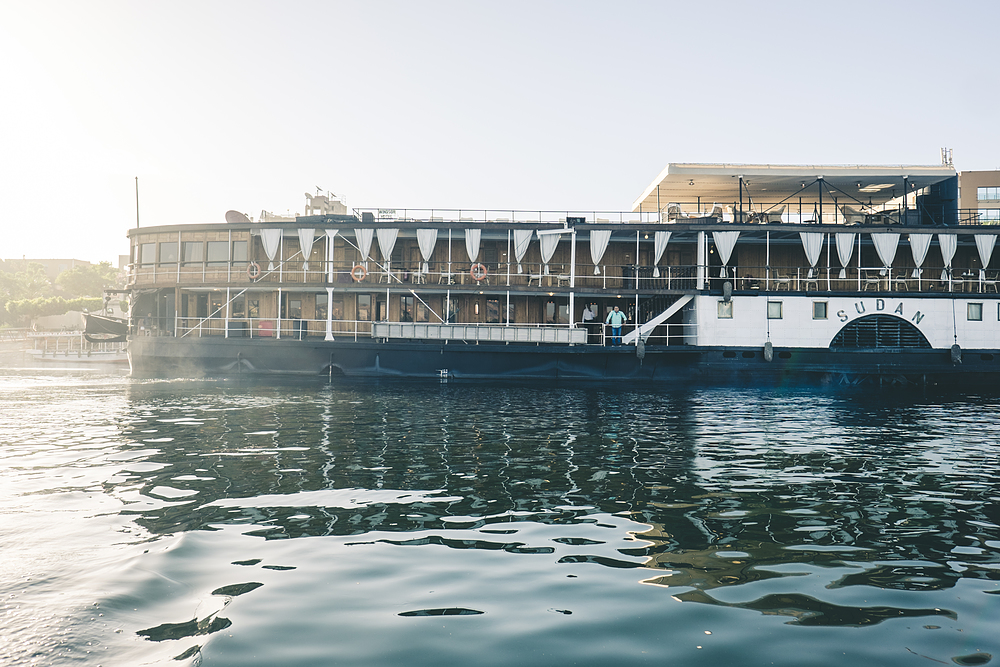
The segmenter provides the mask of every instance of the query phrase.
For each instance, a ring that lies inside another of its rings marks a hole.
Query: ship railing
[[[707,267],[706,288],[712,291],[724,291],[726,282],[730,283],[732,290],[738,292],[845,292],[968,293],[997,293],[997,272],[970,268],[957,268],[898,266],[863,265],[859,268],[856,264],[848,267],[832,266],[827,267],[779,266],[753,266],[745,265],[727,266],[724,270],[718,266]]]
[[[430,225],[453,225],[456,230],[467,224],[564,224],[646,224],[659,222],[659,214],[656,210],[635,212],[625,211],[532,210],[506,209],[424,209],[388,208],[357,208],[353,211],[361,224],[410,223],[426,223]]]
[[[982,225],[991,226],[1000,225],[1000,202],[991,202],[989,205],[994,207],[990,208],[985,207],[973,209],[959,209],[958,213],[959,225]]]

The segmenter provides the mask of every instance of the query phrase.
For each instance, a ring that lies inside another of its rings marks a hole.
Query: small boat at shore
[[[306,215],[289,218],[228,215],[225,223],[168,225],[130,230],[129,316],[126,322],[107,323],[108,335],[126,335],[132,373],[146,375],[282,375],[482,379],[621,380],[662,383],[978,384],[1000,380],[1000,301],[991,255],[1000,227],[958,208],[958,176],[952,166],[809,166],[669,164],[626,212],[354,209],[331,197],[310,197]],[[625,324],[612,330],[614,308],[625,314]]]

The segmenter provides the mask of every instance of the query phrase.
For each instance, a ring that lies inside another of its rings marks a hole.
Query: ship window
[[[328,301],[327,294],[314,294],[315,302],[314,319],[319,320],[327,320],[327,309]]]
[[[301,299],[293,299],[288,297],[288,295],[283,295],[283,312],[282,317],[286,319],[302,319],[302,303]]]
[[[486,323],[495,324],[500,322],[500,305],[499,300],[492,299],[488,299],[486,303]]]
[[[979,187],[977,190],[977,199],[980,201],[993,201],[1000,200],[1000,187]]]
[[[140,264],[145,265],[151,265],[155,263],[156,259],[156,243],[144,243],[140,245]]]
[[[232,258],[234,262],[248,262],[248,243],[245,241],[234,241],[232,245]]]
[[[733,319],[733,301],[718,301],[718,319]]]
[[[200,319],[206,319],[208,316],[208,294],[196,294],[196,317]]]
[[[545,305],[545,324],[556,324],[556,305],[554,301],[547,301]]]
[[[736,353],[737,352],[728,350],[723,352],[723,357],[726,358],[736,358]]]
[[[813,302],[813,319],[824,320],[828,318],[828,303],[824,301],[820,302]]]
[[[209,241],[207,244],[207,260],[209,266],[226,266],[228,262],[228,242],[224,241]]]
[[[343,302],[343,298],[335,298],[333,301],[333,308],[332,315],[331,319],[336,320],[342,320],[344,311]]]
[[[168,263],[176,263],[178,259],[178,246],[177,242],[163,242],[159,244],[159,261],[161,264]]]
[[[246,300],[245,296],[238,296],[231,301],[230,308],[231,318],[244,318],[246,315],[245,305],[246,307]]]
[[[413,296],[401,296],[400,301],[400,311],[399,322],[410,322],[414,321],[414,302],[415,300]]]
[[[751,351],[743,351],[741,356],[744,358],[750,359],[751,358],[755,358],[756,354],[755,352]]]
[[[782,309],[782,301],[769,301],[767,304],[767,319],[782,319],[783,314]]]
[[[253,318],[259,318],[259,299],[248,299],[248,317]]]
[[[183,242],[182,247],[184,266],[188,266],[201,263],[203,261],[204,243],[200,241],[195,242]]]
[[[430,312],[427,306],[426,306],[421,302],[416,303],[416,312],[417,314],[416,321],[421,322],[430,322]]]
[[[226,301],[223,294],[214,292],[210,295],[210,308],[209,317],[220,318],[225,317],[225,309]]]
[[[357,295],[357,315],[356,319],[360,321],[371,321],[371,295]]]
[[[983,303],[967,303],[967,319],[970,321],[983,321],[982,309]]]

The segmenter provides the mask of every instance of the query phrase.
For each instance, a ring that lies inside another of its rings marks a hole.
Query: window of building
[[[767,304],[767,315],[768,319],[782,319],[782,301],[769,301]]]
[[[362,321],[371,321],[371,295],[357,295],[357,320]]]
[[[209,241],[207,244],[207,258],[208,266],[226,266],[228,263],[228,250],[229,244],[225,241]]]
[[[400,311],[399,322],[414,322],[414,302],[415,300],[413,296],[404,296],[406,295],[400,297]]]
[[[977,187],[977,199],[980,201],[995,201],[1000,200],[1000,186],[994,186],[990,187]]]
[[[733,319],[733,301],[718,301],[718,319]]]
[[[982,321],[983,317],[982,310],[983,303],[967,303],[967,319],[970,321]]]
[[[204,243],[200,241],[194,242],[182,242],[182,260],[184,266],[200,265],[204,257]]]
[[[151,265],[156,263],[156,243],[141,243],[139,252],[140,256],[139,261],[141,265]]]
[[[985,224],[989,225],[994,224],[1000,224],[1000,209],[978,209],[976,212],[979,224]]]
[[[327,294],[323,293],[321,294],[315,294],[315,311],[314,319],[319,320],[327,320],[327,313],[328,299]]]
[[[232,259],[235,264],[237,262],[244,263],[248,261],[248,243],[245,241],[234,241],[232,245]]]
[[[178,246],[177,242],[163,242],[159,244],[159,260],[160,264],[176,263],[178,260]]]
[[[824,320],[828,318],[828,303],[824,301],[813,302],[813,319]]]

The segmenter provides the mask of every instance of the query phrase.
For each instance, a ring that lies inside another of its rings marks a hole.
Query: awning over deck
[[[715,203],[722,205],[738,203],[760,205],[771,205],[790,201],[812,204],[820,199],[832,203],[835,196],[841,204],[859,203],[881,206],[901,197],[905,190],[912,193],[955,177],[957,172],[952,166],[900,165],[896,166],[701,164],[670,163],[633,203],[632,211],[663,211],[669,203],[686,203],[699,202],[706,211]]]

